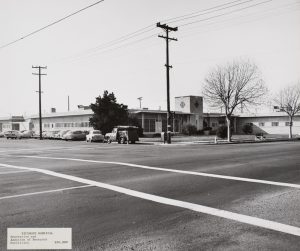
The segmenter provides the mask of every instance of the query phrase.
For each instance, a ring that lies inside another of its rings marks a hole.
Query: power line
[[[256,4],[250,5],[249,6],[237,9],[224,13],[210,17],[203,19],[198,20],[186,23],[179,25],[177,26],[180,27],[181,27],[205,21],[216,18],[223,16],[224,16],[237,12],[257,6],[273,1],[274,0],[266,0],[268,1],[261,2]]]
[[[74,57],[74,56],[70,58],[66,58],[65,60],[71,60],[71,62],[74,62],[78,60],[87,59],[93,57],[109,52],[121,49],[122,48],[130,46],[130,45],[138,43],[149,39],[154,38],[155,35],[157,35],[157,33],[150,35],[127,43],[119,46],[117,47],[111,48],[105,49],[107,48],[103,48],[101,52],[101,50],[97,52],[96,50],[95,52],[85,55],[80,56],[82,57]]]
[[[255,1],[253,0],[247,0],[249,1],[241,0],[234,0],[236,1],[229,2],[224,4],[218,5],[205,9],[204,9],[194,12],[176,17],[163,20],[163,22],[172,23],[188,19],[203,15],[209,14],[210,13],[228,8],[230,8],[239,5],[244,4],[248,2]],[[233,3],[240,2],[243,1],[245,2],[235,4]],[[223,7],[225,7],[224,8],[220,8]],[[226,5],[231,5],[229,6]],[[226,7],[223,6],[228,6]],[[217,9],[219,10],[214,10]],[[211,11],[212,10],[214,11]]]
[[[96,54],[100,54],[122,48],[131,44],[151,38],[153,35],[140,39],[130,42],[124,45],[109,49],[109,48],[122,43],[126,41],[134,38],[151,31],[155,29],[154,24],[146,26],[135,31],[124,35],[108,42],[100,44],[75,55],[64,58],[63,60],[79,60],[82,58],[88,58]],[[172,18],[165,20],[169,20],[173,22],[177,22],[202,15],[210,14],[214,12],[218,12],[222,10],[232,8],[232,7],[254,1],[254,0],[236,0],[231,2],[220,5],[217,5],[204,10],[199,11],[184,15]],[[269,1],[262,2],[245,7],[244,8],[236,9],[230,12],[224,13],[210,17],[185,24],[179,25],[179,27],[188,25],[193,23],[200,22],[216,18],[221,16],[228,15],[234,12],[240,11],[249,8],[272,1],[274,0],[267,0]],[[195,14],[206,11],[210,12],[203,13],[196,15]],[[222,7],[226,5],[228,7]],[[214,11],[208,11],[212,9]]]
[[[99,53],[101,54],[104,52],[122,48],[124,46],[119,46],[119,47],[106,50],[105,49],[118,44],[125,41],[133,38],[142,34],[153,30],[152,25],[150,25],[136,31],[123,36],[109,42],[105,43],[93,48],[86,51],[87,54],[90,54],[97,53],[98,50],[104,49],[104,51]],[[242,4],[244,4],[255,0],[248,0],[241,3],[229,6],[225,8],[217,9],[221,6],[228,5],[232,3],[239,2],[242,0],[238,0],[226,4],[214,6],[206,10],[216,9],[218,10],[211,11],[208,13],[204,13],[207,14],[230,8]],[[252,7],[268,2],[272,1],[274,0],[269,0],[267,1],[248,6],[240,9],[235,10],[231,11],[233,12]],[[132,42],[125,45],[126,46],[146,39],[151,38],[152,34],[151,36],[141,39]],[[223,14],[217,15],[204,19],[200,20],[203,21],[218,17],[224,15],[224,12]],[[173,20],[184,16],[178,16],[180,17],[175,17],[167,20]],[[191,17],[185,17],[188,15],[184,15],[185,19],[189,18],[193,18]],[[231,12],[228,12],[229,13],[225,13],[227,15],[231,13]],[[180,25],[180,26],[184,26],[187,24],[182,24],[184,25]],[[197,13],[199,12],[195,12],[193,13]],[[177,21],[181,21],[181,18],[180,20]],[[84,55],[83,58],[85,58]],[[152,29],[147,29],[150,28]]]
[[[290,3],[276,7],[268,9],[268,11],[258,12],[254,13],[259,15],[263,14],[264,16],[259,18],[255,18],[255,20],[247,20],[243,22],[239,22],[238,25],[248,23],[254,22],[265,18],[274,16],[274,11],[278,10],[278,9],[282,11],[284,9],[283,8],[295,6],[300,4],[300,2],[292,2],[294,3]],[[237,18],[235,17],[230,19],[224,20],[219,20],[213,23],[205,24],[205,26],[195,26],[188,29],[188,32],[184,32],[180,34],[180,37],[184,38],[190,35],[196,35],[200,33],[190,32],[189,31],[197,29],[204,27],[208,25],[217,25],[221,23],[224,24],[224,22],[233,21]],[[213,31],[220,30],[220,28],[216,29],[211,29],[204,31],[205,32],[209,32]],[[221,29],[228,27],[228,25],[224,25]],[[249,17],[253,16],[252,15],[251,13],[250,15],[246,15]],[[298,9],[296,9],[291,10],[294,11]],[[264,15],[267,14],[269,15]],[[232,26],[235,24],[231,25]],[[202,33],[203,33],[203,31],[201,32]]]
[[[4,45],[0,46],[0,49],[2,49],[20,41],[41,31],[50,27],[58,23],[63,21],[64,20],[81,12],[98,4],[104,1],[105,0],[102,0],[98,1],[77,11],[66,16],[45,26],[34,31],[22,37],[15,40]]]
[[[143,34],[151,31],[155,29],[156,28],[154,23],[139,29],[133,32],[126,34],[115,39],[98,45],[94,47],[72,56],[65,58],[65,60],[66,60],[78,57],[80,58],[81,55],[87,54],[91,54],[95,53],[99,50],[108,48],[136,37],[137,37]],[[202,12],[210,10],[217,9],[217,10],[206,13],[204,14],[207,14],[218,11],[223,10],[217,8],[238,2],[245,1],[243,2],[235,5],[229,6],[230,8],[237,5],[246,3],[255,0],[250,0],[244,1],[246,0],[236,0],[231,2],[220,5],[215,6],[207,9],[195,12],[181,16],[179,16],[172,18],[164,20],[164,22],[181,18],[196,14],[200,12]]]
[[[145,33],[147,33],[155,29],[155,27],[151,27],[154,25],[150,25],[136,31],[120,37],[114,40],[112,40],[108,42],[100,44],[99,45],[84,51],[75,55],[64,58],[64,60],[73,59],[84,57],[89,57],[89,54],[93,54],[98,52],[102,53],[101,49],[102,50],[108,51],[116,49],[115,48],[109,49],[111,47],[127,41],[131,39],[139,36]],[[144,38],[125,44],[126,47],[129,44],[144,40],[146,39],[154,36],[154,34]],[[120,48],[124,46],[120,46],[116,48]],[[105,50],[105,49],[107,49],[109,50]],[[84,55],[87,54],[86,56]]]

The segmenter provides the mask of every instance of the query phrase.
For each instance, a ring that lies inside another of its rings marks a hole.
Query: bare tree
[[[274,100],[279,107],[281,111],[283,111],[288,114],[289,120],[289,138],[292,138],[292,133],[293,119],[296,113],[300,111],[300,83],[297,83],[299,84],[289,86],[281,90],[274,99]]]
[[[254,64],[244,60],[226,64],[228,65],[220,65],[211,70],[205,79],[205,83],[203,89],[203,96],[211,107],[224,107],[225,117],[226,115],[227,128],[228,142],[231,142],[231,119],[235,108],[241,105],[245,108],[249,105],[253,105],[261,103],[263,96],[267,93],[267,89],[261,77],[260,72],[255,64]]]

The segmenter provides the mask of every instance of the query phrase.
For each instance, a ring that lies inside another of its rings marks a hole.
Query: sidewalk
[[[266,135],[264,139],[262,140],[257,140],[255,136],[256,135],[233,135],[232,138],[232,142],[230,142],[230,144],[237,143],[257,143],[264,142],[285,141],[292,141],[299,140],[300,138],[297,138],[289,139],[287,135]],[[198,136],[172,136],[172,144],[215,144],[215,135],[203,136],[205,135],[200,135]],[[161,139],[162,138],[156,137],[152,138],[140,138],[140,139],[139,143],[146,144],[164,144]],[[220,144],[226,144],[228,143],[226,139],[217,139],[217,143]]]

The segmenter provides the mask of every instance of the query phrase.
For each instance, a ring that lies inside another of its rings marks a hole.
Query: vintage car
[[[137,141],[139,141],[138,132],[138,127],[132,126],[118,126],[114,128],[113,128],[112,132],[105,135],[105,141],[109,143],[113,142],[117,142],[120,144],[130,143],[134,144]]]
[[[19,131],[15,130],[12,130],[4,132],[4,137],[5,135],[6,139],[20,139],[21,137],[21,133]]]
[[[70,140],[86,140],[86,135],[83,131],[79,130],[75,130],[77,131],[70,131],[63,135],[62,138],[62,139],[67,141]]]
[[[33,134],[33,131],[29,130],[24,130],[20,132],[21,136],[20,134],[20,138],[32,138]]]
[[[100,130],[90,130],[88,134],[86,136],[86,141],[89,142],[102,142],[104,141],[104,137],[101,132]]]

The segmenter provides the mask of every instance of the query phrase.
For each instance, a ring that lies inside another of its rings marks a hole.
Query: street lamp
[[[139,100],[140,108],[141,110],[141,100],[144,98],[142,97],[138,97],[140,98],[136,98]]]

